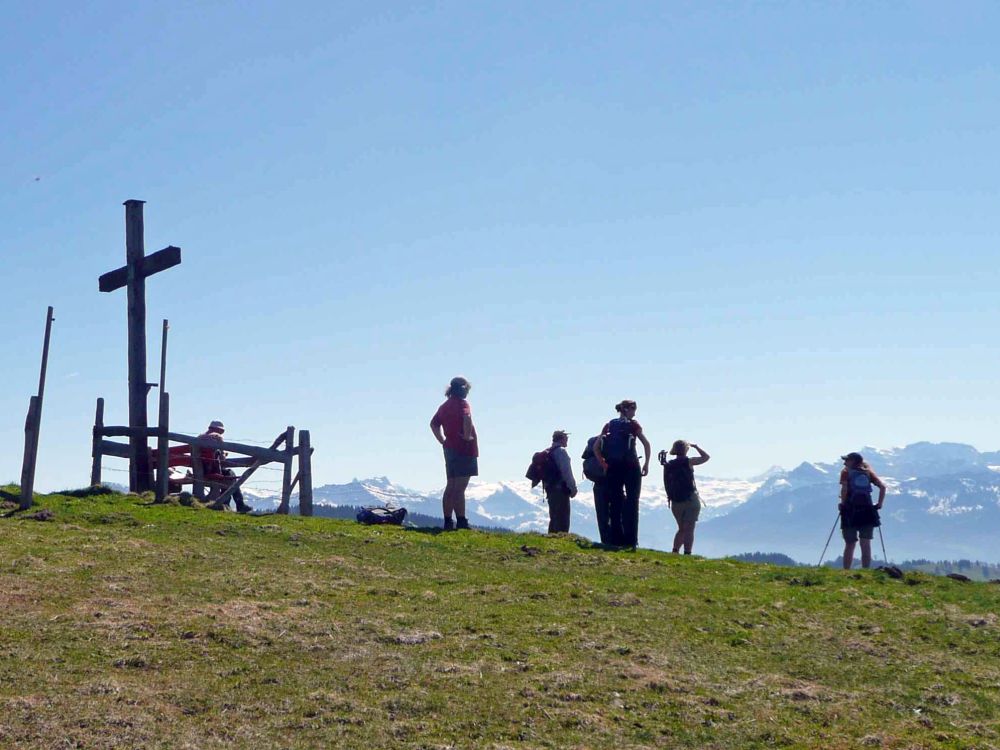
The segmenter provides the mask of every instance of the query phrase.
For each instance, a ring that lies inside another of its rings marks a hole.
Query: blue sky
[[[443,465],[427,424],[451,375],[468,376],[486,480],[517,478],[555,427],[569,428],[574,451],[611,416],[614,402],[631,397],[655,450],[686,436],[713,453],[709,475],[744,476],[809,459],[825,460],[867,444],[884,447],[922,440],[955,440],[996,451],[997,291],[1000,83],[995,37],[1000,8],[994,3],[211,3],[7,3],[2,3],[0,269],[6,283],[0,333],[6,356],[0,400],[0,482],[19,476],[24,414],[36,384],[46,305],[56,307],[37,484],[43,490],[86,484],[95,398],[106,397],[108,423],[126,423],[125,293],[99,294],[96,277],[124,263],[124,199],[145,199],[147,253],[172,244],[183,248],[183,264],[148,280],[149,373],[158,373],[160,320],[170,319],[169,387],[174,427],[199,432],[212,417],[226,420],[230,437],[267,443],[288,425],[311,429],[317,483],[380,475],[422,490],[443,485]]]

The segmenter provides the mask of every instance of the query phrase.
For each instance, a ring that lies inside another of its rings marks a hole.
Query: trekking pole
[[[829,544],[832,539],[833,534],[836,528],[837,523],[840,519],[841,514],[839,510],[837,516],[832,527],[826,543],[824,546],[819,563],[818,562],[817,567],[821,567],[826,552]]]
[[[888,564],[888,560],[886,554],[883,534],[880,526],[877,526],[879,533],[881,545],[883,552],[883,559],[885,564]]]

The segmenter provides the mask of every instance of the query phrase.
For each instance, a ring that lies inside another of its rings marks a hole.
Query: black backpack
[[[400,507],[370,506],[361,508],[358,512],[356,517],[358,522],[367,525],[378,525],[383,524],[402,525],[407,513],[407,509]]]
[[[632,423],[628,420],[620,418],[610,421],[601,446],[601,454],[608,463],[621,463],[631,458],[636,457],[634,443],[634,436],[632,432]]]
[[[677,458],[665,463],[663,476],[665,489],[670,502],[683,502],[689,500],[695,491],[694,477],[693,470],[688,461]]]
[[[594,445],[602,436],[596,436],[589,439],[581,457],[583,460],[583,473],[586,478],[593,482],[601,481],[606,477],[606,473],[599,461],[594,451]]]

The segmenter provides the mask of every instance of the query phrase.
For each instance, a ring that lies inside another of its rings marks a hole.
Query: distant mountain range
[[[887,450],[868,447],[861,451],[890,488],[883,514],[883,534],[889,560],[922,558],[1000,560],[996,539],[1000,529],[1000,452],[982,453],[965,444],[924,442]],[[806,463],[789,470],[776,467],[753,479],[721,479],[698,476],[697,481],[705,506],[697,532],[695,551],[712,557],[758,551],[784,553],[801,562],[816,562],[837,516],[839,464]],[[543,531],[547,528],[548,508],[539,488],[532,491],[527,479],[489,483],[473,481],[467,493],[467,514],[474,525],[502,527],[518,531]],[[426,493],[404,488],[383,477],[315,487],[313,502],[336,506],[349,505],[395,504],[431,517],[440,517],[440,492]],[[657,466],[644,483],[640,504],[640,546],[669,550],[676,527],[667,503]],[[585,480],[572,504],[571,531],[593,539],[598,538],[590,484]],[[836,530],[827,557],[837,556],[843,547]],[[257,495],[253,502],[258,508],[273,504],[275,499]]]

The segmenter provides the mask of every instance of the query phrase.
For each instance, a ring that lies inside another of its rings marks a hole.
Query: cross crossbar
[[[140,273],[144,278],[177,265],[181,264],[181,248],[173,246],[169,246],[161,250],[144,257],[141,262]],[[104,292],[110,292],[126,286],[128,282],[128,266],[124,266],[99,276],[99,291]]]

